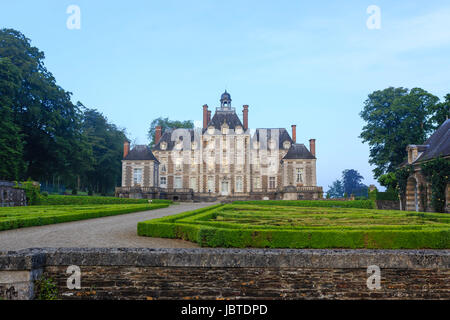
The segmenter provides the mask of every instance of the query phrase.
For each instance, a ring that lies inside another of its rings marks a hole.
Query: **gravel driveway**
[[[114,248],[126,247],[161,248],[189,248],[198,247],[197,244],[181,240],[141,237],[137,236],[137,224],[138,222],[171,215],[212,205],[212,203],[182,203],[177,205],[172,205],[167,208],[100,218],[51,225],[4,231],[0,231],[0,251],[5,250],[17,250],[29,248],[57,247],[91,247]]]

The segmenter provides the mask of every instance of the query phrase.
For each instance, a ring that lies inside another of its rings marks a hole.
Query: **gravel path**
[[[89,247],[116,248],[124,247],[163,248],[189,248],[198,247],[197,244],[181,240],[141,237],[137,236],[137,223],[143,221],[171,215],[212,205],[212,203],[182,203],[177,205],[171,205],[170,207],[148,211],[120,215],[51,225],[4,231],[0,232],[0,251],[5,250],[17,250],[29,248],[35,248],[52,247],[56,248],[63,247],[81,247],[85,248]]]

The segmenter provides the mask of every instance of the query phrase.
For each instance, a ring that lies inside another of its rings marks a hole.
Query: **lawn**
[[[149,203],[149,199],[141,199],[123,198],[113,197],[91,196],[84,196],[62,195],[50,195],[46,196],[41,196],[39,205],[73,205],[108,204],[145,204]],[[152,203],[172,203],[172,200],[154,199],[153,198]]]
[[[295,201],[285,205],[279,202],[270,203],[264,202],[242,202],[224,205],[217,205],[168,217],[138,223],[138,234],[142,236],[177,238],[193,241],[205,247],[222,247],[293,248],[360,248],[387,249],[450,248],[450,215],[446,214],[379,210],[362,208],[338,207],[329,207],[327,201],[317,201],[311,206],[303,206],[309,202]],[[323,203],[324,207],[319,207],[319,202]]]
[[[168,207],[170,203],[159,203],[153,204],[145,203],[143,204],[106,204],[101,205],[97,204],[85,205],[53,205],[39,206],[17,207],[0,207],[0,231],[4,230],[52,224],[109,216],[156,209]]]

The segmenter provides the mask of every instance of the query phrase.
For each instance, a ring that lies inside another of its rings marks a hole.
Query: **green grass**
[[[308,207],[325,207],[348,208],[355,208],[376,209],[376,203],[372,200],[355,200],[349,201],[327,200],[274,200],[260,201],[257,200],[253,201],[236,201],[232,203],[237,204],[247,204],[272,206],[274,205],[285,206]]]
[[[444,214],[352,208],[320,207],[303,207],[300,201],[293,201],[288,205],[278,205],[277,201],[268,206],[266,201],[259,202],[236,202],[232,204],[213,206],[168,217],[138,223],[138,234],[142,236],[177,238],[195,242],[205,247],[225,247],[292,248],[356,248],[387,249],[450,248],[450,215]],[[325,204],[329,201],[318,201]]]
[[[17,207],[6,207],[0,208],[0,231],[5,230],[35,226],[39,226],[80,220],[89,219],[135,212],[151,210],[168,207],[170,204],[166,203],[152,204],[120,204],[100,205],[96,204],[90,205],[61,205]]]
[[[79,205],[102,204],[148,204],[149,199],[135,199],[125,198],[111,197],[89,196],[53,195],[49,195],[46,197],[41,195],[40,205]],[[171,204],[172,200],[153,199],[151,204],[162,203]]]

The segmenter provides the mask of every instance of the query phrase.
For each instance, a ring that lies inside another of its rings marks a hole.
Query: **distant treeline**
[[[44,182],[64,185],[68,188],[106,194],[120,184],[123,142],[126,137],[124,130],[111,123],[97,110],[87,108],[79,102],[75,104],[71,102],[71,93],[58,86],[54,77],[44,66],[44,53],[37,48],[30,45],[30,41],[21,33],[12,29],[0,29],[0,179],[11,180],[20,180],[31,179]]]

